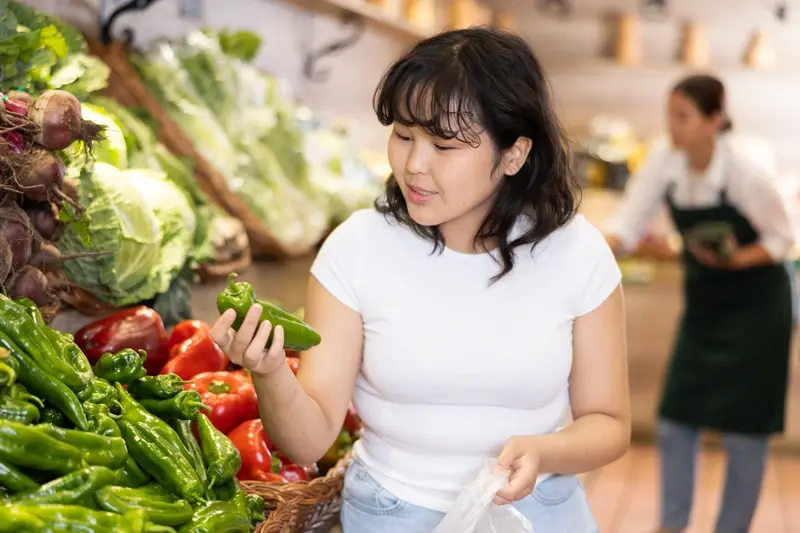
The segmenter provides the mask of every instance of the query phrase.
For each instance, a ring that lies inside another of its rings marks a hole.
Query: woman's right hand
[[[262,310],[261,306],[256,304],[251,307],[237,332],[232,327],[237,315],[233,309],[226,310],[215,323],[211,330],[211,337],[225,352],[233,363],[239,365],[255,374],[270,374],[286,365],[286,357],[284,349],[284,331],[280,325],[275,328],[271,345],[268,351],[266,347],[272,328],[270,321],[264,321],[259,325]]]

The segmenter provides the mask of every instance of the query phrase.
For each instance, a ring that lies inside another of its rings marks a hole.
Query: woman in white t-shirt
[[[508,485],[496,494],[495,503],[515,505],[540,533],[595,533],[597,529],[576,474],[600,468],[623,455],[629,445],[630,429],[623,303],[618,266],[602,234],[579,215],[567,144],[555,115],[543,70],[527,44],[514,34],[483,28],[447,32],[420,42],[388,69],[373,100],[380,123],[393,128],[387,148],[392,174],[375,209],[356,212],[329,236],[312,266],[304,318],[322,335],[323,343],[303,354],[297,380],[284,362],[283,331],[276,327],[272,347],[264,352],[271,325],[256,326],[261,309],[253,308],[237,333],[232,332],[233,315],[225,313],[213,328],[214,338],[236,362],[251,370],[259,396],[261,417],[273,442],[295,462],[318,461],[338,435],[351,397],[366,426],[344,485],[342,520],[345,533],[430,533],[451,507],[457,495],[490,457],[512,471]]]

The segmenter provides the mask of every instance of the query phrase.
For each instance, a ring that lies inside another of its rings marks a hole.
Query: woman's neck
[[[492,250],[497,246],[497,242],[476,242],[475,237],[483,223],[488,213],[488,209],[481,208],[479,207],[455,219],[442,224],[438,227],[447,248],[460,253],[467,254],[476,254],[485,253]]]
[[[714,153],[715,145],[715,140],[712,139],[711,141],[695,148],[687,152],[688,161],[691,169],[697,172],[705,172],[710,165]]]

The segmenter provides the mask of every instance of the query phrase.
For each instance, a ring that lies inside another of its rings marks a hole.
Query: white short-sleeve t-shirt
[[[407,228],[371,209],[355,212],[326,239],[311,269],[312,274],[333,295],[362,316],[364,328],[363,361],[352,400],[365,424],[364,436],[355,444],[354,455],[388,491],[415,505],[447,512],[461,489],[472,479],[487,458],[496,456],[511,436],[553,433],[570,418],[568,384],[572,361],[572,320],[597,308],[620,283],[621,275],[613,254],[598,230],[579,214],[532,249],[516,249],[514,270],[493,284],[489,281],[500,269],[491,254],[462,254],[447,248],[432,254],[433,245]]]

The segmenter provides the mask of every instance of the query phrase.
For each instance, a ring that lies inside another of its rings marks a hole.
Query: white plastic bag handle
[[[473,481],[461,491],[451,510],[432,533],[533,533],[532,524],[518,511],[510,505],[498,506],[491,502],[498,491],[507,485],[509,477],[509,471],[497,471],[495,460],[489,460]]]

